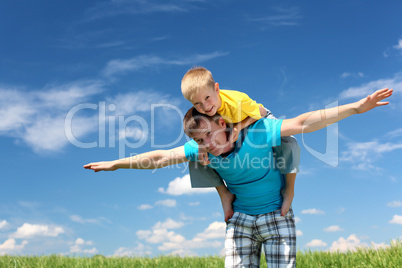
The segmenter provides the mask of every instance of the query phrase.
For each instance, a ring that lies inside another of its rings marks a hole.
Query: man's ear
[[[218,122],[219,126],[226,128],[226,123],[222,117],[219,117],[219,118]]]
[[[218,95],[219,93],[219,89],[220,91],[219,84],[220,83],[215,83],[215,91]]]

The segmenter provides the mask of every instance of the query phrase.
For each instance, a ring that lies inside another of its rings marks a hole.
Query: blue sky
[[[199,256],[222,254],[225,227],[220,201],[214,189],[190,190],[186,164],[154,171],[121,170],[114,172],[92,173],[81,167],[88,162],[110,160],[155,149],[164,149],[182,145],[186,140],[181,131],[181,116],[191,105],[181,97],[180,82],[185,72],[195,64],[210,68],[221,88],[243,91],[282,118],[289,118],[308,111],[356,101],[379,88],[395,88],[390,105],[345,120],[325,130],[297,137],[302,150],[301,171],[297,178],[293,207],[297,221],[298,245],[299,250],[342,250],[365,246],[383,247],[402,236],[402,169],[400,160],[402,145],[401,95],[402,85],[402,4],[398,1],[326,1],[325,5],[320,1],[222,1],[192,0],[160,1],[123,0],[103,1],[6,1],[0,10],[0,142],[1,146],[0,229],[0,254],[59,254],[149,255],[174,254]]]

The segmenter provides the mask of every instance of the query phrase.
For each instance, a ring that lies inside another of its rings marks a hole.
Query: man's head
[[[205,68],[201,67],[194,67],[187,72],[184,76],[182,80],[181,87],[183,96],[192,103],[195,108],[201,113],[211,116],[215,115],[217,111],[221,105],[221,99],[219,95],[219,84],[214,81],[213,77],[211,72]]]
[[[216,156],[229,152],[232,148],[233,144],[229,143],[228,138],[228,129],[226,124],[222,117],[218,115],[212,116],[208,116],[204,114],[199,113],[193,106],[186,114],[183,120],[184,132],[190,137],[194,139],[200,147],[204,147],[206,151]]]

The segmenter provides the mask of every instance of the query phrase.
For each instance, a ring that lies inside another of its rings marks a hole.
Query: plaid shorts
[[[225,242],[225,267],[260,267],[261,250],[263,245],[268,268],[273,267],[277,268],[284,267],[296,267],[296,236],[293,212],[291,208],[284,217],[280,215],[280,209],[269,213],[257,215],[249,215],[239,212],[235,212],[233,216],[227,223]]]

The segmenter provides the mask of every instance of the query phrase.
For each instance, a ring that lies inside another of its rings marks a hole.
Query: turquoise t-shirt
[[[235,150],[226,157],[209,155],[210,167],[216,170],[225,182],[228,188],[236,197],[233,206],[233,210],[251,215],[265,214],[276,210],[280,208],[282,204],[282,196],[280,192],[284,184],[284,178],[276,167],[276,162],[273,154],[272,147],[281,145],[281,141],[280,132],[282,120],[262,118],[246,129],[246,135],[242,131],[236,144]],[[186,158],[191,161],[198,161],[198,145],[195,141],[191,140],[184,145]]]

